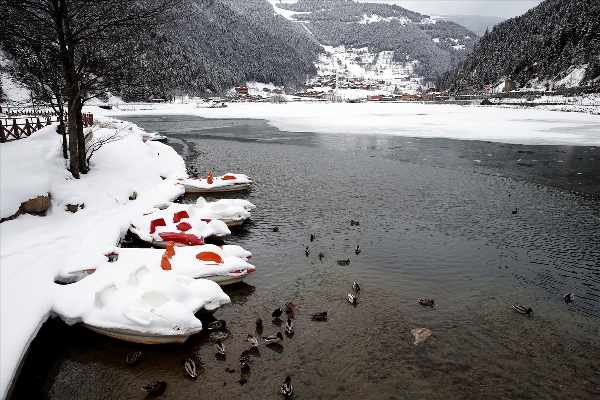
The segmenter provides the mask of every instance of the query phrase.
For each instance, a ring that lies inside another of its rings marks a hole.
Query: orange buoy
[[[212,184],[213,182],[213,176],[212,172],[208,172],[207,181],[208,184]]]
[[[196,258],[202,261],[210,262],[214,262],[218,264],[222,264],[223,263],[223,259],[217,254],[213,252],[207,251],[203,252],[201,252],[196,255]]]
[[[166,251],[165,254],[163,254],[161,262],[161,268],[164,270],[171,270],[172,268],[168,258]]]
[[[167,254],[168,258],[170,258],[175,255],[175,250],[174,248],[175,244],[173,241],[169,241],[167,245],[165,254]]]

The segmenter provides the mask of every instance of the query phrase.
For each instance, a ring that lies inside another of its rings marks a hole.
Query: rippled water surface
[[[258,269],[243,284],[224,288],[233,301],[214,315],[228,322],[227,359],[217,359],[210,334],[202,332],[181,346],[142,346],[113,340],[55,320],[47,322],[33,344],[12,398],[87,398],[92,399],[145,398],[140,387],[153,380],[167,380],[167,390],[152,398],[245,399],[282,399],[277,389],[289,374],[298,399],[536,398],[591,398],[600,396],[600,151],[599,147],[527,146],[484,142],[380,136],[332,135],[281,132],[258,120],[209,120],[186,116],[123,117],[151,131],[157,130],[169,136],[169,142],[200,174],[233,172],[249,174],[256,182],[251,192],[237,195],[258,205],[250,221],[227,238],[228,244],[238,244],[254,253],[251,261]],[[284,330],[269,317],[272,311],[289,300],[297,304],[293,316],[296,333],[274,348],[261,347],[244,374],[237,364],[248,332],[255,333],[255,318],[263,318],[265,335]],[[180,362],[182,357],[194,358],[200,370],[196,381],[186,377]],[[421,345],[413,346],[412,328],[428,327],[433,334]],[[357,306],[350,305],[346,299],[354,279],[362,285]],[[125,365],[125,354],[140,349],[143,354],[138,365]],[[516,314],[511,306],[515,301],[535,310],[531,316]],[[416,302],[419,297],[434,298],[438,307],[422,307]],[[326,322],[311,321],[310,315],[325,310],[330,315]],[[566,305],[561,296],[572,291],[576,301]],[[348,266],[338,266],[338,259],[351,259]],[[196,197],[186,196],[183,202],[194,202]],[[358,244],[363,252],[354,254]],[[351,227],[350,220],[361,222]]]

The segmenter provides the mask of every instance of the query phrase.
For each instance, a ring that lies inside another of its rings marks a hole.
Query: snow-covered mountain
[[[478,90],[487,86],[511,89],[547,90],[562,87],[569,89],[598,91],[600,87],[600,0],[546,0],[524,14],[496,25],[492,31],[480,39],[473,51],[457,69],[442,76],[438,82],[440,87],[451,90],[467,89]]]

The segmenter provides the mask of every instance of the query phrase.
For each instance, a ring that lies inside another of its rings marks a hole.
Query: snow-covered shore
[[[61,136],[57,134],[55,126],[46,127],[26,139],[0,145],[1,175],[1,212],[3,218],[13,215],[22,202],[40,195],[51,194],[52,205],[44,217],[25,214],[0,224],[1,294],[0,332],[1,348],[0,397],[5,399],[20,362],[44,321],[54,315],[60,315],[71,322],[83,321],[86,317],[97,318],[88,312],[94,304],[94,288],[87,283],[64,286],[55,283],[56,276],[68,276],[70,271],[107,266],[106,254],[110,253],[129,227],[131,218],[152,209],[155,204],[169,201],[183,193],[183,186],[176,184],[176,179],[187,176],[183,160],[172,148],[161,143],[142,140],[143,131],[134,125],[108,118],[98,118],[103,128],[96,126],[95,136],[118,129],[128,133],[122,140],[107,144],[95,153],[91,160],[91,171],[78,180],[72,179],[66,169],[61,150]],[[230,301],[213,281],[212,300],[206,297],[207,301]],[[102,278],[102,274],[92,274],[97,285],[109,285],[115,277]],[[192,299],[192,307],[202,307],[203,299],[188,295],[176,304]],[[67,211],[66,204],[83,205],[75,214]],[[193,313],[185,316],[190,323],[196,323]],[[138,194],[136,200],[129,200],[134,191]]]
[[[284,104],[252,103],[232,103],[224,108],[198,108],[195,103],[149,105],[139,106],[145,110],[135,111],[135,106],[129,105],[122,111],[115,109],[108,111],[93,107],[88,108],[89,112],[117,115],[148,114],[178,114],[195,115],[207,118],[245,118],[266,120],[273,126],[284,131],[322,133],[391,135],[413,137],[436,137],[463,140],[480,140],[519,144],[542,145],[600,145],[600,116],[582,113],[572,113],[526,108],[521,109],[478,106],[445,105],[426,103],[364,103],[360,104],[315,102],[291,102]]]

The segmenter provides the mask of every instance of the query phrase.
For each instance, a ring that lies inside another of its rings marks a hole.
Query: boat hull
[[[124,329],[112,329],[95,327],[81,322],[81,325],[90,330],[103,335],[130,342],[144,344],[182,344],[191,336],[200,332],[202,328],[198,328],[184,334],[174,335],[157,335]]]
[[[226,186],[211,188],[200,188],[184,184],[183,184],[186,194],[196,194],[205,193],[209,194],[220,193],[225,193],[241,191],[247,190],[250,188],[250,184],[238,184]]]

